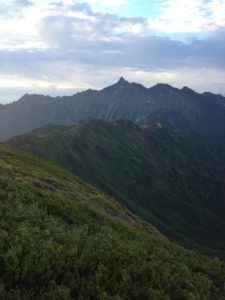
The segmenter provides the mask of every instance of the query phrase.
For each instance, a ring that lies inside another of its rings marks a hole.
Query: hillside
[[[24,150],[53,161],[66,168],[117,199],[128,208],[155,226],[165,235],[186,247],[199,250],[207,254],[225,257],[225,243],[224,228],[225,202],[224,151],[218,147],[207,143],[203,137],[196,134],[184,124],[185,131],[182,127],[183,121],[178,118],[176,113],[171,120],[172,113],[170,113],[170,121],[152,123],[146,120],[139,126],[127,120],[121,120],[113,124],[105,121],[90,119],[71,126],[59,126],[49,125],[27,134],[13,138],[7,143],[12,146]],[[155,114],[155,121],[159,117]]]
[[[84,182],[78,178],[46,161],[28,154],[16,151],[1,145],[0,150],[0,212],[1,216],[0,245],[0,294],[2,300],[49,299],[147,299],[174,299],[225,299],[223,287],[225,279],[225,264],[216,259],[210,259],[185,250],[169,242],[152,227],[141,221],[109,197]]]
[[[170,109],[179,113],[181,117],[185,119],[191,128],[197,132],[217,142],[225,138],[225,98],[219,95],[208,93],[199,94],[186,87],[178,89],[166,84],[159,84],[151,88],[146,88],[139,84],[127,82],[123,77],[117,83],[100,91],[90,90],[76,94],[70,97],[58,97],[54,98],[40,95],[25,95],[19,100],[13,103],[0,106],[0,140],[4,140],[13,136],[24,133],[43,126],[49,123],[65,125],[74,123],[86,118],[91,117],[113,121],[123,118],[127,118],[134,122],[139,121],[158,111]]]

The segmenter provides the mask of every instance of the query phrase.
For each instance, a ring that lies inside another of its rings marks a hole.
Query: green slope
[[[0,270],[0,296],[2,300],[49,299],[150,299],[164,300],[169,299],[225,299],[223,288],[225,277],[225,264],[216,259],[210,259],[185,250],[169,242],[152,227],[142,222],[112,199],[74,176],[46,161],[21,152],[16,151],[4,146],[0,146]]]
[[[224,233],[225,197],[224,154],[216,147],[206,144],[205,140],[191,131],[184,131],[167,123],[162,129],[160,123],[156,125],[146,122],[140,127],[128,121],[122,120],[114,124],[97,120],[86,120],[77,125],[68,126],[56,126],[50,125],[35,131],[30,134],[13,138],[9,141],[10,145],[33,153],[56,162],[115,197],[130,209],[158,228],[163,234],[187,247],[200,250],[204,253],[225,257],[225,237]]]

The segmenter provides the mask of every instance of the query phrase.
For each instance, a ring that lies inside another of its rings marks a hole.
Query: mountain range
[[[171,112],[174,113],[179,112],[179,118],[185,120],[191,128],[200,134],[217,142],[225,139],[225,98],[220,95],[215,95],[208,92],[201,94],[197,93],[186,87],[178,89],[166,84],[158,84],[150,89],[136,83],[130,83],[121,77],[117,83],[100,91],[90,90],[78,93],[72,96],[52,98],[48,96],[34,95],[25,95],[18,101],[5,105],[0,105],[0,140],[5,140],[18,134],[27,133],[32,130],[41,127],[50,123],[64,125],[72,124],[86,118],[91,117],[111,121],[115,121],[122,118],[126,118],[134,122],[138,122],[148,117],[162,115],[169,117]]]

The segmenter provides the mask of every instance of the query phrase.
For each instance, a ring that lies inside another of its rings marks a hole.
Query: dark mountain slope
[[[134,122],[144,119],[151,113],[163,109],[170,109],[178,112],[184,116],[192,129],[218,142],[225,137],[225,98],[221,96],[209,93],[199,94],[186,87],[180,90],[165,84],[160,84],[148,89],[139,84],[134,83],[130,83],[121,78],[117,83],[100,91],[88,90],[69,97],[56,97],[56,98],[34,95],[25,95],[19,101],[6,105],[0,107],[0,141],[18,134],[25,133],[49,123],[58,124],[71,124],[85,118],[91,117],[114,121],[123,118],[127,118]]]
[[[185,250],[169,242],[149,225],[145,224],[109,197],[74,176],[46,161],[18,151],[0,145],[0,242],[0,295],[3,300],[25,300],[35,299],[39,300],[56,299],[105,299],[109,300],[136,299],[174,300],[187,299],[225,299],[223,287],[225,279],[225,264],[216,259],[212,260]]]
[[[91,120],[83,121],[77,125],[68,126],[57,126],[49,125],[26,135],[13,138],[8,142],[11,146],[33,153],[56,162],[120,200],[124,204],[134,212],[153,224],[169,237],[188,247],[201,250],[206,253],[225,257],[225,237],[224,232],[225,200],[225,163],[224,152],[217,147],[206,143],[204,137],[197,135],[190,129],[182,130],[183,121],[177,114],[167,110],[165,114],[170,116],[160,123],[158,118],[162,113],[155,115],[157,122],[153,124],[143,120],[141,128],[128,120],[121,120],[114,124],[99,120]]]

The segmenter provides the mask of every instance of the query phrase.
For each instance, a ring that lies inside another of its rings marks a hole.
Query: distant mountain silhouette
[[[4,140],[16,135],[28,132],[32,130],[43,126],[49,123],[65,125],[76,123],[82,119],[90,117],[112,121],[124,118],[137,122],[148,117],[159,115],[162,111],[169,116],[169,112],[173,111],[180,115],[191,129],[215,141],[219,141],[225,138],[225,98],[220,95],[215,95],[211,93],[206,93],[200,94],[186,87],[179,89],[173,87],[167,84],[158,84],[149,89],[137,83],[130,83],[121,77],[117,83],[99,91],[89,90],[78,93],[72,96],[58,97],[52,97],[40,95],[25,95],[18,101],[5,105],[0,105],[0,140]]]

